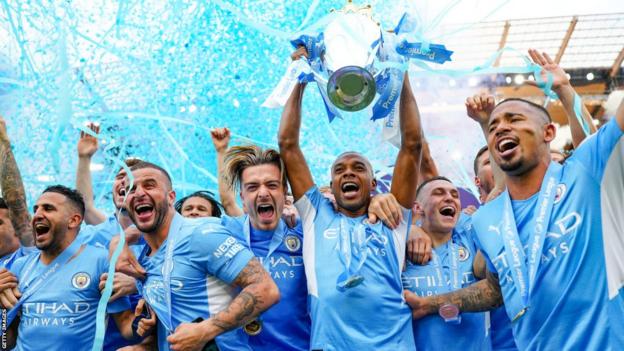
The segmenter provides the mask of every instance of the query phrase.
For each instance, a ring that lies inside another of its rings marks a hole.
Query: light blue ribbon
[[[505,254],[512,278],[518,294],[511,297],[514,301],[511,305],[517,308],[511,313],[510,318],[514,321],[521,317],[529,306],[530,295],[535,287],[535,280],[539,266],[541,262],[541,257],[556,194],[556,188],[561,178],[562,166],[555,162],[551,161],[541,186],[537,204],[532,216],[534,226],[528,241],[528,256],[518,234],[510,197],[508,191],[503,192],[504,204],[501,234],[503,240]],[[516,301],[518,295],[522,301]],[[514,307],[508,305],[508,310]]]

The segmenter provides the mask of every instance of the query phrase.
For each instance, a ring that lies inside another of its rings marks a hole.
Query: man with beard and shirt
[[[459,226],[458,222],[461,211],[459,191],[448,178],[437,176],[423,182],[417,190],[416,213],[422,220],[421,228],[429,235],[433,243],[432,259],[425,265],[408,264],[403,274],[404,288],[420,296],[432,296],[460,289],[476,282],[478,278],[483,278],[484,271],[477,271],[477,249],[469,225]],[[477,313],[449,314],[442,308],[439,315],[432,315],[413,322],[413,331],[417,350],[447,350],[478,351],[491,349],[488,327],[486,323],[488,317],[486,312]]]
[[[230,212],[237,210],[243,213],[235,204],[235,189],[239,191],[246,215],[235,218],[224,216],[222,222],[240,242],[247,246],[261,261],[278,285],[281,298],[279,303],[261,315],[256,321],[243,328],[249,335],[249,344],[253,350],[309,350],[310,334],[310,319],[307,307],[307,289],[302,257],[302,227],[295,210],[287,209],[289,200],[292,203],[292,196],[287,195],[287,182],[283,163],[278,152],[272,149],[262,149],[255,145],[237,146],[228,149],[229,133],[228,128],[217,128],[211,132],[213,144],[219,155],[218,160],[220,197],[227,204]],[[385,196],[375,196],[371,201],[369,213],[380,218],[386,218],[391,214],[380,211],[383,207],[392,207]]]
[[[622,138],[624,127],[624,104],[620,106],[614,118],[580,145],[563,166],[551,161],[549,144],[555,138],[555,128],[547,111],[540,106],[521,99],[508,99],[498,104],[492,112],[487,125],[488,147],[495,162],[505,174],[506,191],[480,208],[473,218],[473,228],[488,266],[487,278],[467,288],[440,296],[421,298],[412,295],[408,297],[415,319],[437,312],[441,305],[453,305],[463,312],[488,310],[504,301],[518,348],[530,350],[569,349],[622,349],[624,331],[621,287],[624,268],[617,255],[622,249],[621,233],[603,225],[603,214],[608,218],[613,209],[600,204],[608,196],[610,180],[623,178],[621,164],[624,157]],[[614,204],[621,207],[621,198]]]
[[[355,152],[346,152],[339,156],[331,167],[331,187],[336,200],[337,211],[315,186],[299,144],[301,117],[301,107],[304,85],[298,82],[284,108],[280,125],[278,140],[283,161],[304,229],[303,255],[307,280],[312,324],[310,349],[407,350],[415,350],[409,310],[402,297],[401,269],[404,263],[406,243],[418,176],[418,165],[422,148],[421,133],[417,106],[405,74],[401,94],[399,111],[402,140],[395,166],[391,191],[402,207],[403,219],[394,231],[382,223],[370,224],[365,217],[370,201],[370,193],[376,185],[371,165],[365,157]],[[307,55],[304,48],[298,48],[293,57],[297,59]]]
[[[220,350],[235,350],[224,333],[250,322],[279,299],[279,292],[275,284],[250,251],[231,237],[218,218],[187,219],[178,214],[173,207],[175,196],[168,173],[159,166],[146,162],[141,162],[131,167],[134,182],[128,192],[127,205],[129,215],[147,242],[138,259],[147,272],[147,276],[140,289],[150,305],[158,315],[158,346],[160,350],[174,350],[199,349],[214,339]],[[242,290],[236,295],[230,285],[238,287]]]
[[[18,258],[23,256],[32,251],[32,248],[21,245],[32,246],[32,229],[30,225],[30,215],[27,209],[25,192],[20,173],[12,151],[4,119],[0,115],[0,161],[0,187],[2,190],[2,196],[0,199],[0,269],[9,269],[13,262]]]
[[[34,206],[32,223],[34,240],[38,251],[15,261],[10,272],[0,273],[0,282],[12,276],[19,284],[19,291],[4,288],[0,293],[0,302],[3,307],[12,309],[8,312],[8,322],[17,328],[16,350],[65,350],[69,348],[77,350],[90,350],[94,340],[97,309],[101,295],[98,286],[99,276],[108,270],[108,258],[105,250],[84,244],[76,239],[84,214],[84,203],[80,194],[74,190],[57,185],[46,188]],[[135,318],[127,299],[120,299],[109,304],[107,310],[115,320],[124,337],[131,337],[133,333],[132,323]],[[140,320],[144,332],[155,325],[155,318]]]
[[[140,233],[132,223],[124,207],[126,171],[122,166],[118,171],[113,181],[112,196],[115,212],[108,217],[95,207],[91,173],[90,169],[92,157],[98,149],[98,138],[81,131],[79,140],[77,144],[78,160],[76,179],[76,189],[82,194],[85,201],[85,223],[82,227],[78,236],[79,240],[92,245],[107,248],[112,238],[123,230],[128,241],[136,248],[141,246],[136,244],[144,244]],[[129,296],[133,309],[142,297],[136,291],[134,278],[128,276],[118,271],[114,277],[112,301],[121,296]],[[104,341],[104,351],[115,350],[125,346],[137,344],[140,340],[128,340],[122,336],[113,320],[109,320]],[[134,158],[129,158],[123,161],[128,168],[140,161]],[[87,126],[97,135],[100,130],[100,126],[92,123]],[[103,291],[108,276],[107,272],[100,278],[100,286]]]
[[[563,108],[566,114],[572,137],[572,143],[577,148],[587,136],[575,114],[574,103],[575,92],[564,70],[557,64],[550,60],[546,54],[542,55],[537,51],[532,49],[528,51],[534,63],[541,66],[544,72],[549,72],[553,77],[553,91],[560,97]],[[479,189],[480,195],[480,202],[484,203],[498,196],[504,189],[504,175],[497,165],[491,163],[487,145],[480,149],[474,160],[475,184]],[[513,337],[511,323],[504,306],[491,310],[491,334],[493,350],[517,350]],[[495,106],[495,100],[492,95],[482,94],[467,98],[466,103],[468,116],[480,124],[486,138],[487,138],[489,117]],[[582,117],[588,127],[588,132],[593,134],[596,130],[589,113],[583,104],[582,111]],[[555,152],[550,150],[551,160],[562,163],[555,159]]]

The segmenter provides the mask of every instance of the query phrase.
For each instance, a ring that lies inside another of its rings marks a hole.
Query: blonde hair
[[[265,164],[270,164],[274,165],[279,169],[281,176],[281,180],[285,188],[287,187],[286,172],[285,167],[278,151],[274,149],[263,149],[255,145],[244,145],[242,146],[234,146],[228,149],[224,157],[224,164],[222,176],[229,188],[233,190],[242,186],[242,173],[246,168]]]

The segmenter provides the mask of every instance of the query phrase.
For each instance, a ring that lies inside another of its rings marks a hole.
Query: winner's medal
[[[262,330],[262,321],[255,319],[244,326],[243,329],[247,334],[251,336],[255,336],[259,334]]]
[[[439,315],[443,318],[446,323],[459,324],[461,323],[461,317],[460,315],[458,305],[448,303],[441,306],[440,307],[438,311]]]

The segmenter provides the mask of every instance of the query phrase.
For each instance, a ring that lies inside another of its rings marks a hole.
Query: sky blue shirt
[[[77,239],[84,243],[94,246],[108,249],[111,239],[115,236],[119,234],[122,230],[115,214],[107,218],[104,222],[96,225],[91,225],[83,224],[79,233]],[[111,319],[109,319],[104,340],[103,351],[113,351],[126,346],[139,343],[142,339],[136,339],[128,340],[123,338],[115,322]],[[141,295],[139,294],[133,294],[129,297],[133,311]],[[130,248],[139,247],[139,245],[131,245]],[[145,243],[141,236],[140,244]]]
[[[11,267],[16,260],[31,253],[36,251],[36,247],[24,247],[21,244],[17,250],[9,254],[0,257],[0,269],[5,268],[9,270],[11,269]]]
[[[617,275],[622,269],[616,257],[605,256],[606,241],[610,239],[622,239],[622,232],[602,232],[601,184],[605,169],[612,159],[611,155],[616,145],[622,138],[622,131],[613,119],[596,133],[585,140],[563,166],[561,179],[556,188],[556,194],[539,266],[534,284],[535,288],[529,296],[529,310],[512,325],[518,348],[529,350],[543,350],[560,349],[589,350],[624,349],[621,339],[624,332],[622,321],[624,314],[621,303],[622,295],[617,293],[621,285],[615,287],[615,294],[609,302],[607,276]],[[512,278],[506,257],[501,232],[501,220],[506,196],[499,196],[479,209],[473,219],[473,225],[490,270],[497,272],[509,317],[513,318],[508,301],[518,294]],[[526,246],[534,227],[533,209],[537,208],[538,194],[526,200],[511,202],[521,242]],[[622,168],[616,171],[622,177]],[[617,283],[622,281],[614,279],[609,281]]]
[[[254,229],[249,222],[248,216],[235,218],[224,216],[222,220],[223,225],[242,243],[251,250],[262,263],[276,283],[280,291],[280,301],[262,314],[260,318],[262,322],[262,331],[256,336],[248,336],[249,344],[253,350],[308,350],[310,338],[310,319],[307,307],[307,290],[305,273],[302,254],[303,235],[300,223],[294,228],[289,228],[282,219],[274,231],[263,231]],[[269,250],[274,247],[276,249],[268,256]]]
[[[91,350],[95,334],[97,306],[101,296],[99,286],[100,276],[108,270],[108,251],[85,244],[83,251],[53,274],[46,283],[37,290],[21,305],[21,313],[16,350],[57,350],[62,351],[71,349],[72,351]],[[37,269],[46,269],[41,263],[37,262],[31,274],[24,278],[23,273],[32,260],[38,259],[39,255],[32,254],[16,260],[11,270],[18,278],[21,291],[35,280]],[[107,313],[117,313],[131,308],[127,298],[120,298],[108,304]]]
[[[234,238],[229,233],[221,224],[219,218],[211,218],[187,219],[176,213],[171,224],[168,237],[152,256],[148,256],[150,246],[146,245],[138,260],[147,272],[147,277],[142,286],[143,295],[160,319],[157,327],[159,350],[169,350],[169,343],[165,340],[169,334],[163,321],[168,315],[164,285],[163,270],[167,248],[173,237],[175,241],[170,282],[171,302],[171,323],[174,330],[179,324],[192,322],[198,318],[206,319],[226,308],[235,295],[235,290],[230,285],[253,257],[253,254]],[[217,336],[217,343],[221,351],[246,349],[239,340],[235,340],[236,333],[231,332]]]
[[[461,351],[484,351],[492,349],[488,329],[487,312],[480,313],[461,313],[461,324],[446,323],[438,314],[427,316],[419,320],[413,321],[413,331],[417,350],[422,351],[454,350]],[[432,259],[425,265],[416,265],[408,262],[406,270],[403,274],[404,287],[422,297],[440,295],[454,290],[452,280],[452,266],[451,244],[448,242],[433,249],[433,253],[438,259]],[[457,226],[452,235],[452,241],[458,266],[457,273],[461,280],[458,289],[469,286],[477,281],[473,273],[473,263],[477,250],[469,231],[464,230],[465,221],[462,226]],[[438,261],[441,265],[440,269],[436,269]]]
[[[403,221],[395,231],[380,223],[372,225],[364,221],[365,217],[349,218],[336,211],[330,201],[325,198],[316,187],[312,187],[295,204],[301,217],[304,233],[303,251],[309,298],[309,306],[312,320],[311,349],[336,350],[415,350],[414,341],[411,325],[411,310],[404,301],[402,293],[401,271],[404,264],[406,240],[411,220],[411,210],[403,208]],[[364,228],[367,240],[367,257],[360,271],[365,280],[359,285],[340,292],[337,288],[337,281],[344,269],[338,250],[341,225],[346,233],[357,228]]]

